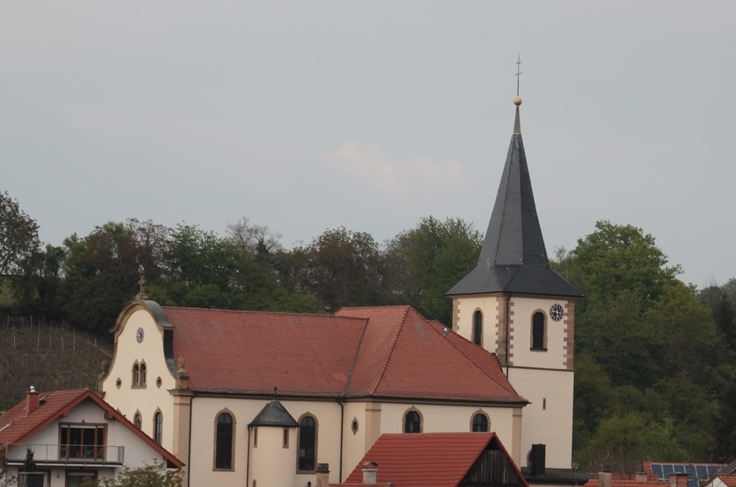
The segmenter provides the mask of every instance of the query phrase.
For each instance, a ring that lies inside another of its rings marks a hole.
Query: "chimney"
[[[378,464],[375,462],[365,462],[362,469],[363,475],[363,484],[370,485],[375,485],[377,482],[377,470]]]
[[[643,472],[638,472],[640,473],[636,473],[635,479],[637,483],[638,482],[644,483],[647,482],[647,477],[646,473]]]
[[[26,399],[26,403],[27,415],[38,409],[39,405],[39,395],[32,384],[27,392]]]
[[[318,463],[316,473],[316,487],[329,487],[329,463]]]
[[[598,483],[599,487],[612,487],[612,474],[610,470],[606,466],[598,473]]]
[[[531,475],[536,477],[539,476],[544,476],[546,472],[546,444],[533,444],[532,446],[530,458]]]
[[[672,473],[669,477],[669,487],[688,487],[689,477],[687,473]]]

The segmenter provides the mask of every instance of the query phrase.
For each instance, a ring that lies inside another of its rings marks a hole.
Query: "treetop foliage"
[[[340,228],[328,229],[308,243],[285,250],[277,233],[243,218],[227,227],[225,237],[185,223],[169,228],[147,221],[107,222],[85,236],[70,235],[59,247],[38,243],[37,226],[6,193],[0,195],[1,208],[17,225],[0,225],[0,242],[24,242],[12,252],[0,245],[7,285],[13,290],[14,304],[8,311],[67,321],[77,328],[103,333],[111,327],[123,306],[137,295],[140,276],[146,276],[148,297],[164,305],[318,313],[332,313],[345,306],[410,304],[428,318],[451,324],[451,302],[444,294],[477,264],[483,235],[461,219],[425,217],[414,227],[379,245],[369,233]],[[586,296],[575,306],[576,364],[574,415],[574,458],[592,472],[605,465],[627,472],[639,467],[642,460],[729,461],[736,455],[736,281],[698,291],[679,280],[680,266],[670,264],[652,236],[633,226],[601,221],[571,251],[559,250],[550,265]]]
[[[6,192],[0,192],[0,276],[6,276],[10,274],[20,274],[29,261],[40,244],[38,237],[38,224],[22,210],[17,202]]]

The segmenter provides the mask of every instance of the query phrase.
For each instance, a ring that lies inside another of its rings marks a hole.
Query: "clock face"
[[[550,310],[550,314],[551,318],[555,321],[560,321],[563,317],[564,313],[564,309],[563,308],[560,304],[556,303],[551,306]]]
[[[136,332],[136,340],[139,344],[140,343],[143,341],[144,337],[144,331],[142,327],[139,327]]]

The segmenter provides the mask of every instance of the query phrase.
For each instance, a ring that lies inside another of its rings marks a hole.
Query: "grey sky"
[[[732,138],[736,108],[736,1],[533,2],[325,1],[192,2],[178,1],[83,2],[0,2],[0,183],[40,225],[42,241],[58,245],[74,231],[84,237],[98,224],[134,217],[172,226],[184,221],[224,235],[225,225],[243,216],[280,232],[287,248],[339,226],[370,233],[380,242],[415,226],[424,216],[458,216],[485,232],[512,131],[517,53],[521,53],[522,130],[540,218],[549,255],[560,245],[570,249],[602,219],[642,227],[684,272],[683,279],[700,287],[736,277],[736,260],[733,256],[736,166]]]

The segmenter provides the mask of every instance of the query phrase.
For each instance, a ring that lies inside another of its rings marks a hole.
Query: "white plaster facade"
[[[274,427],[248,427],[269,401],[262,397],[186,391],[186,381],[173,372],[164,352],[165,334],[146,307],[133,305],[122,314],[115,329],[116,339],[114,358],[100,384],[106,400],[132,422],[137,412],[142,416],[141,429],[153,437],[154,416],[158,410],[163,415],[162,444],[186,464],[184,471],[185,485],[252,486],[255,479],[257,486],[272,485],[302,487],[317,480],[315,472],[298,472],[298,427],[289,432],[289,447],[283,447],[283,429]],[[491,431],[495,432],[518,464],[522,460],[521,423],[523,405],[502,405],[455,403],[427,400],[411,401],[345,400],[279,397],[279,401],[296,421],[308,414],[315,418],[317,425],[316,462],[330,464],[330,482],[337,483],[343,480],[382,433],[401,433],[405,414],[410,410],[416,410],[422,417],[422,432],[471,432],[473,415],[480,413],[488,418]],[[215,468],[216,418],[225,409],[234,419],[233,466],[227,470]],[[145,362],[147,371],[145,387],[134,385],[133,365]],[[254,447],[254,435],[259,445]]]
[[[570,468],[572,460],[572,444],[574,377],[574,317],[575,299],[565,298],[489,294],[487,295],[453,296],[453,330],[470,340],[474,340],[474,316],[477,310],[482,313],[483,320],[482,347],[497,354],[510,382],[519,393],[531,402],[523,411],[523,425],[521,439],[521,466],[529,466],[527,458],[533,444],[547,444],[546,466],[554,468]],[[545,347],[541,349],[532,347],[532,318],[536,312],[542,312],[545,320]],[[550,307],[559,303],[564,309],[562,320],[556,321],[550,318]]]

